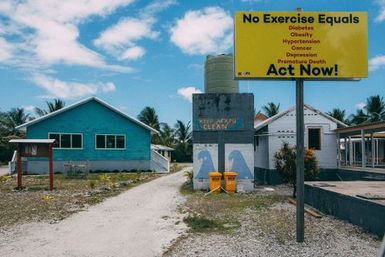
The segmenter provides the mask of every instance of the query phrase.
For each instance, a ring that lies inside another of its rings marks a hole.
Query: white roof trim
[[[159,133],[159,132],[146,124],[128,115],[116,108],[102,100],[94,96],[87,98],[68,106],[40,117],[16,127],[16,129],[24,129],[29,126],[44,120],[50,118],[59,114],[75,108],[86,103],[91,101],[94,100],[111,110],[130,120],[147,129],[154,133]]]
[[[8,142],[13,143],[40,143],[53,144],[55,141],[55,139],[13,139]]]
[[[296,106],[292,107],[283,112],[277,114],[260,123],[256,124],[257,125],[253,128],[257,131],[261,129],[274,121],[285,115],[290,112],[295,110],[296,108],[294,107]],[[343,127],[349,127],[346,124],[332,117],[325,113],[324,113],[317,109],[307,104],[304,104],[304,107],[311,110],[324,117],[342,126]]]

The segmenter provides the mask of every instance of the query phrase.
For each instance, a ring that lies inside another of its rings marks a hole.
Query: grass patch
[[[180,192],[181,190],[181,193],[185,195],[189,194],[193,194],[194,192],[193,186],[192,182],[185,182],[181,187]]]
[[[160,175],[150,172],[142,172],[138,173],[123,173],[91,174],[84,178],[73,178],[59,174],[54,176],[54,190],[49,192],[49,177],[46,175],[27,175],[23,176],[23,184],[26,188],[21,191],[16,191],[12,190],[16,187],[16,176],[0,176],[0,191],[1,195],[0,200],[0,229],[17,224],[33,221],[41,221],[43,220],[53,222],[63,219],[74,213],[81,211],[92,205],[97,204],[109,197],[115,196],[128,189],[140,184],[152,180]]]
[[[266,195],[262,195],[257,193],[241,194],[227,194],[223,193],[219,194],[212,194],[205,196],[205,192],[195,191],[194,192],[192,183],[186,182],[180,189],[182,193],[186,196],[187,200],[183,209],[189,215],[184,220],[192,232],[229,232],[235,230],[241,226],[243,219],[253,218],[251,217],[246,217],[245,212],[258,216],[270,208],[269,207],[276,203],[285,201],[288,197],[286,196],[274,194]]]
[[[218,231],[229,230],[234,229],[240,227],[240,223],[236,221],[234,222],[229,222],[218,220],[209,219],[204,217],[194,216],[189,216],[185,218],[184,217],[184,221],[193,232],[209,232]]]

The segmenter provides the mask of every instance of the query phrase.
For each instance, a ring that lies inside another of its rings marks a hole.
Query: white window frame
[[[48,135],[48,139],[50,139],[50,135],[53,134],[58,134],[59,136],[59,147],[53,147],[53,149],[68,150],[83,150],[83,133],[69,133],[53,132],[49,132]],[[81,137],[81,146],[80,148],[76,148],[72,147],[72,135],[80,135]],[[70,143],[71,147],[61,147],[61,135],[71,135],[70,138]]]
[[[95,134],[95,150],[108,150],[108,151],[112,150],[117,151],[126,150],[126,144],[127,146],[126,138],[126,134]],[[115,148],[107,148],[107,136],[115,136]],[[97,145],[97,136],[104,136],[105,138],[105,147],[103,148],[98,148]],[[124,138],[124,148],[117,148],[117,137],[119,136],[123,136]]]

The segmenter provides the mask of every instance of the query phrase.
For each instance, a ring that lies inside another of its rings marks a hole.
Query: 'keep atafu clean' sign
[[[235,17],[235,40],[234,44],[235,62],[235,79],[272,79],[295,78],[330,79],[362,78],[368,76],[367,31],[367,12],[236,12]]]

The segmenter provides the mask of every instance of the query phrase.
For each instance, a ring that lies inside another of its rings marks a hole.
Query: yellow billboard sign
[[[367,12],[236,12],[235,17],[234,44],[235,62],[235,79],[278,79],[302,78],[317,79],[333,79],[362,78],[368,76],[368,63],[367,44],[368,40],[367,29]]]

